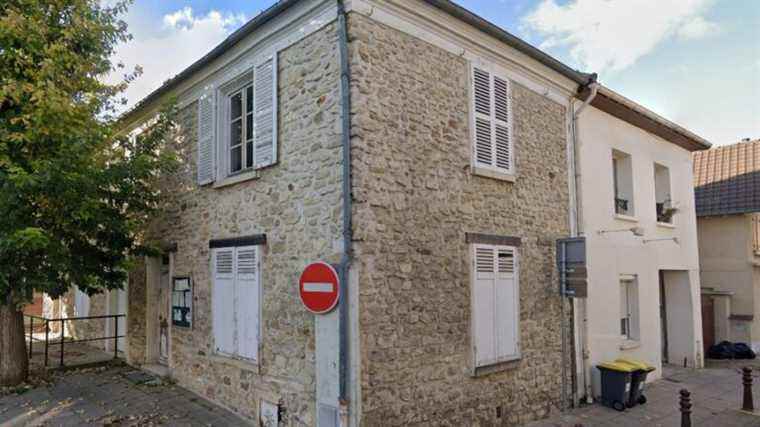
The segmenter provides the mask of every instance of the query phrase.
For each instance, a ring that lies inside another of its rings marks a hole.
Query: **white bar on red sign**
[[[307,282],[303,284],[304,291],[307,292],[333,293],[333,284],[324,282],[322,283]]]

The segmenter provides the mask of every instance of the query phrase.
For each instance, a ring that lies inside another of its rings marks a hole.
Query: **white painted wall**
[[[659,270],[677,271],[665,275],[666,288],[671,297],[666,303],[673,312],[671,321],[678,327],[669,337],[672,356],[686,355],[689,366],[702,366],[699,270],[692,178],[692,165],[690,152],[590,106],[583,111],[578,123],[578,173],[581,234],[587,237],[589,294],[585,305],[586,329],[586,384],[595,383],[593,395],[598,397],[598,370],[594,367],[600,362],[625,357],[642,360],[658,368],[648,379],[661,377],[662,355],[662,329],[660,311]],[[631,155],[635,212],[631,218],[615,215],[612,157],[614,150]],[[620,334],[620,275],[635,275],[638,283],[639,301],[640,337],[637,342],[625,341]],[[673,205],[680,210],[674,217],[672,227],[656,223],[655,162],[669,169]],[[629,231],[599,234],[600,230],[624,230],[632,227],[643,227],[645,237],[638,237]],[[644,239],[663,239],[676,237],[679,242],[667,240],[645,243]],[[585,395],[581,381],[579,393]]]

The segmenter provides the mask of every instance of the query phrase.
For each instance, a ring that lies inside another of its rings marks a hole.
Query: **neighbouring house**
[[[746,141],[697,153],[693,156],[695,197],[698,224],[702,293],[703,340],[705,348],[724,340],[747,343],[756,351],[760,351],[760,140]]]
[[[624,357],[644,361],[658,369],[648,376],[650,380],[660,378],[664,362],[700,368],[703,364],[699,295],[700,284],[691,158],[692,152],[707,149],[711,145],[703,139],[602,86],[587,108],[580,114],[577,127],[576,170],[578,207],[574,214],[587,244],[588,298],[575,300],[577,394],[598,399],[600,391],[598,363]]]
[[[127,295],[127,362],[172,377],[180,385],[265,425],[315,425],[518,424],[542,417],[563,406],[563,384],[574,381],[572,336],[573,304],[559,296],[554,242],[577,232],[572,113],[590,94],[579,89],[594,87],[595,76],[576,71],[447,0],[418,0],[282,0],[253,19],[208,54],[159,88],[123,117],[124,132],[137,136],[168,98],[178,100],[178,127],[167,145],[180,156],[181,168],[161,181],[166,205],[145,235],[165,249],[162,257],[148,258],[130,274]],[[578,123],[583,145],[578,145],[580,179],[595,176],[589,163],[604,150],[603,169],[612,164],[613,149],[632,155],[635,172],[648,168],[654,189],[654,161],[670,170],[673,200],[656,196],[647,183],[633,193],[641,227],[648,227],[647,236],[679,237],[678,251],[665,243],[624,242],[617,247],[635,246],[656,251],[657,265],[615,271],[610,289],[620,290],[622,277],[641,281],[642,297],[652,296],[649,279],[663,269],[687,314],[675,313],[673,319],[698,328],[692,309],[696,248],[691,193],[681,188],[691,183],[688,150],[707,143],[603,88]],[[342,301],[337,310],[318,316],[307,311],[299,300],[299,276],[306,264],[321,260],[335,265],[342,278]],[[614,217],[611,171],[580,193],[609,193],[609,198],[582,210],[601,209],[611,217],[583,223],[587,236],[608,225],[634,224]],[[621,317],[607,302],[616,347],[621,344]],[[662,214],[677,205],[672,224],[654,225],[658,202]],[[698,367],[702,356],[686,344],[674,346]],[[687,148],[671,144],[678,136],[657,136],[676,131]],[[619,294],[608,297],[619,307]],[[597,125],[608,133],[593,134]]]

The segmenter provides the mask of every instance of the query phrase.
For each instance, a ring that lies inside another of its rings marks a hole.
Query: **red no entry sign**
[[[330,312],[337,304],[339,296],[339,281],[337,273],[331,265],[323,262],[316,262],[307,266],[301,275],[299,282],[299,291],[302,302],[307,309],[316,314],[322,314]]]

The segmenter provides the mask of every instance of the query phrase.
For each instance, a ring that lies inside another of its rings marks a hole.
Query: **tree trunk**
[[[25,341],[25,337],[23,319],[23,312],[17,309],[15,305],[11,304],[0,304],[0,386],[10,386],[19,384],[27,379],[29,363]]]

